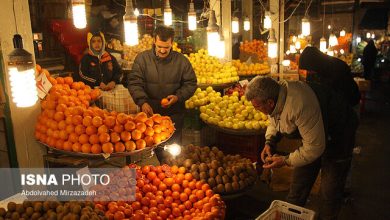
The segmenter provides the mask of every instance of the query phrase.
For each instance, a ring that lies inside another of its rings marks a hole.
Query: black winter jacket
[[[156,56],[153,47],[153,49],[145,51],[137,55],[134,62],[132,70],[128,76],[128,87],[131,94],[137,105],[142,106],[145,102],[151,105],[154,112],[166,115],[170,115],[184,112],[184,102],[193,95],[197,87],[197,80],[191,64],[187,58],[178,52],[171,51],[167,58],[161,59]],[[169,108],[167,109],[161,107],[160,103],[161,99],[166,97],[169,95],[176,95],[179,101]]]

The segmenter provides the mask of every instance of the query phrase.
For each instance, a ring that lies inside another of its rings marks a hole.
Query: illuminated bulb
[[[340,36],[343,37],[346,35],[346,31],[344,29],[340,31]]]
[[[327,55],[332,56],[334,56],[334,52],[332,50],[328,50],[327,53]]]
[[[214,10],[210,10],[208,25],[206,29],[207,31],[207,39],[208,51],[210,56],[217,56],[218,54],[218,47],[220,43],[220,37],[218,31],[219,31],[219,27],[216,23],[216,19],[215,12]]]
[[[188,29],[192,31],[195,30],[196,30],[197,26],[196,19],[196,13],[194,8],[194,4],[192,1],[190,4],[188,15]]]
[[[283,59],[282,64],[284,67],[288,67],[290,64],[290,60],[284,60]]]
[[[329,46],[332,47],[338,45],[338,41],[337,37],[333,34],[332,33],[329,37]]]
[[[245,31],[249,31],[250,29],[250,21],[248,17],[247,16],[244,20],[244,29]]]
[[[375,35],[374,32],[371,36],[372,39],[375,39]]]
[[[271,14],[268,10],[267,12],[266,10],[263,22],[263,25],[264,29],[270,29],[272,26]]]
[[[216,56],[217,57],[221,59],[225,57],[225,43],[224,39],[222,39],[218,42],[218,46]]]
[[[79,29],[82,29],[86,27],[87,23],[86,19],[85,0],[72,0],[72,6],[73,22],[75,27]]]
[[[34,66],[32,54],[23,49],[22,39],[20,35],[14,35],[14,50],[9,54],[8,69],[8,75],[11,89],[12,99],[17,107],[29,107],[34,106],[38,99],[38,95],[35,77],[35,66]]]
[[[323,36],[320,40],[320,52],[321,50],[324,54],[327,50],[327,42],[325,38]]]
[[[290,48],[290,53],[297,53],[297,51],[295,45],[292,45],[291,43]]]
[[[286,53],[286,55],[289,55],[290,54],[290,50],[287,50]]]
[[[359,43],[361,42],[361,37],[359,35],[356,39],[356,42]]]
[[[139,43],[138,38],[138,30],[137,17],[134,13],[132,2],[132,0],[127,0],[126,3],[126,7],[125,12],[126,12],[123,18],[124,22],[125,42],[124,42],[126,45],[133,46],[138,44]]]
[[[301,49],[301,45],[300,41],[296,41],[295,43],[295,47],[297,50]]]
[[[331,25],[328,25],[328,29],[330,30],[331,29]]]
[[[337,50],[336,50],[334,50],[334,54],[336,54],[337,56],[338,52]]]
[[[303,18],[302,21],[302,35],[305,36],[309,36],[310,34],[310,23],[308,19],[307,18]]]
[[[344,54],[346,52],[342,49],[340,49],[340,54]]]
[[[169,26],[173,25],[172,24],[172,8],[171,10],[169,0],[167,0],[165,1],[164,12],[164,25]]]
[[[369,32],[366,33],[366,38],[371,38],[371,33]]]
[[[177,144],[173,143],[175,144],[167,145],[164,146],[164,150],[169,152],[173,157],[174,155],[174,157],[179,155],[181,152],[181,146]]]
[[[274,34],[273,30],[271,28],[270,33],[270,38],[268,40],[268,57],[272,59],[273,58],[277,58],[277,50],[278,48],[276,40]]]
[[[236,17],[235,16],[232,20],[232,33],[238,33],[239,31],[239,19]]]
[[[138,9],[137,7],[134,11],[134,15],[138,17],[140,14],[140,13]]]
[[[292,41],[294,44],[297,40],[297,36],[294,35],[292,38]]]

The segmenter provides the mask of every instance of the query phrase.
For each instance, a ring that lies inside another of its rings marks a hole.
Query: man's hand
[[[167,97],[168,101],[168,102],[165,106],[164,104],[164,108],[168,108],[174,104],[178,101],[178,97],[175,95],[170,95]]]
[[[100,85],[100,89],[104,91],[106,90],[107,86],[105,83],[101,82]]]
[[[269,156],[266,158],[266,162],[263,166],[263,168],[267,169],[274,168],[279,168],[284,166],[287,165],[285,161],[285,157],[284,156],[280,156],[274,155],[276,156]]]
[[[148,116],[149,117],[153,115],[153,110],[149,104],[148,103],[144,103],[141,107],[141,111],[147,114]]]
[[[261,153],[261,158],[264,164],[265,162],[266,164],[266,157],[271,157],[272,155],[271,149],[270,145],[266,144],[265,145],[262,152]]]
[[[114,81],[112,81],[108,83],[106,87],[106,90],[111,90],[115,88],[116,84]]]

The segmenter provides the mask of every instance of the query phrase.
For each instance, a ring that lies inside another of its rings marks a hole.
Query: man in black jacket
[[[103,33],[99,32],[95,33],[88,33],[87,39],[89,48],[88,53],[82,59],[80,65],[79,74],[78,78],[86,84],[93,88],[99,86],[103,90],[110,90],[114,88],[117,83],[119,83],[121,75],[121,69],[116,59],[109,53],[105,51],[105,39]]]
[[[136,103],[141,109],[144,112],[150,116],[154,113],[170,116],[175,124],[176,131],[173,140],[177,143],[181,143],[181,132],[184,115],[184,102],[193,95],[197,86],[197,80],[191,64],[187,58],[182,54],[172,50],[174,35],[174,29],[164,26],[160,26],[155,29],[154,36],[154,44],[152,49],[143,52],[137,55],[134,62],[132,70],[128,77],[128,87],[131,94]],[[165,98],[169,101],[163,107],[161,104],[161,100]]]

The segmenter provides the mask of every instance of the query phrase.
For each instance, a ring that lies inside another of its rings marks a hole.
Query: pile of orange
[[[35,131],[35,137],[40,141],[48,145],[61,150],[95,154],[131,151],[142,149],[160,143],[170,137],[174,130],[173,123],[169,117],[156,114],[149,118],[146,114],[141,112],[136,115],[128,115],[123,113],[109,112],[94,106],[90,106],[90,101],[97,99],[100,95],[100,89],[92,89],[87,85],[82,82],[73,82],[72,77],[60,77],[54,78],[49,75],[49,79],[53,86],[47,96],[41,103],[42,111],[38,118]]]
[[[248,41],[244,41],[243,44],[240,45],[240,53],[246,53],[250,55],[256,55],[257,57],[260,61],[264,61],[267,60],[268,49],[266,44],[263,41],[254,39],[256,40]]]
[[[191,173],[186,173],[184,167],[180,167],[174,166],[170,167],[166,165],[160,166],[147,166],[141,167],[134,165],[129,165],[129,168],[136,168],[137,179],[136,177],[135,201],[126,202],[126,199],[116,199],[115,202],[96,202],[95,208],[105,211],[106,218],[115,220],[126,219],[219,219],[224,219],[225,213],[225,205],[220,196],[213,193],[208,184],[194,179]],[[128,195],[132,192],[131,187],[120,188],[124,193],[117,195]],[[126,172],[122,172],[122,176],[126,176]]]

